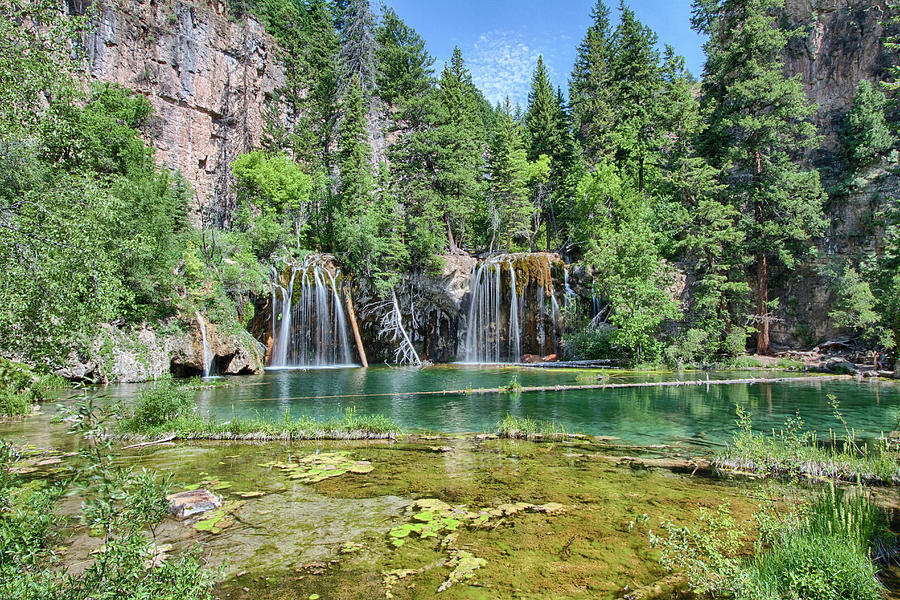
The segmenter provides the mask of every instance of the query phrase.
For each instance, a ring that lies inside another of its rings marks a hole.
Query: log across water
[[[523,386],[514,392],[570,391],[633,388],[664,387],[699,386],[815,382],[843,380],[851,380],[856,379],[851,375],[819,375],[803,377],[756,378],[716,380],[701,380],[658,382],[610,383],[577,385]],[[427,396],[513,393],[505,387],[491,388],[445,390],[333,395],[288,397],[281,400],[303,400],[380,397],[409,396]]]

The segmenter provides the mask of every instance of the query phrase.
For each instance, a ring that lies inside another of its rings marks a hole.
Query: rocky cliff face
[[[819,169],[826,187],[833,187],[846,170],[845,149],[841,141],[841,132],[860,80],[880,81],[893,58],[881,43],[885,33],[881,24],[887,17],[887,2],[883,0],[787,0],[785,15],[788,25],[801,34],[789,44],[786,60],[786,69],[789,75],[800,74],[808,97],[819,106],[814,120],[822,137],[821,146],[809,156],[811,166]],[[828,266],[859,257],[861,252],[877,249],[881,233],[873,224],[873,216],[885,198],[900,196],[900,178],[876,168],[861,181],[861,185],[846,193],[832,193],[826,208],[830,223],[823,238],[816,242],[817,256],[791,275],[781,277],[779,319],[772,331],[773,342],[786,346],[811,346],[822,340],[846,334],[833,326],[828,316],[833,300],[830,280],[821,272]]]
[[[217,222],[227,222],[233,206],[232,180],[228,168],[236,156],[258,145],[263,129],[262,110],[267,99],[283,80],[283,71],[276,59],[276,45],[260,24],[251,18],[236,21],[229,19],[222,0],[120,0],[102,3],[96,27],[85,37],[90,76],[98,80],[115,82],[138,91],[150,100],[155,110],[154,121],[146,134],[157,150],[157,158],[160,163],[183,174],[196,192],[196,211],[207,210]],[[77,12],[84,7],[70,0],[70,10]]]
[[[786,0],[786,15],[791,25],[802,34],[789,45],[786,64],[789,74],[801,74],[808,97],[820,107],[814,120],[823,136],[823,151],[841,151],[839,135],[844,117],[852,104],[858,82],[862,79],[878,80],[882,77],[891,59],[881,41],[884,35],[881,24],[887,17],[886,0]]]

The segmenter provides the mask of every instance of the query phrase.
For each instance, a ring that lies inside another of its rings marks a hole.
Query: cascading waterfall
[[[549,332],[545,330],[544,317],[549,315],[553,329],[551,340],[555,343],[559,316],[559,307],[555,297],[549,275],[549,263],[539,263],[544,259],[529,255],[505,255],[495,257],[474,266],[470,276],[471,297],[462,352],[463,363],[518,363],[523,353],[524,340],[528,339],[532,352],[541,353],[547,346]],[[542,274],[538,276],[536,291],[529,276],[523,280],[517,278],[517,265],[528,274],[527,263],[519,263],[530,260],[541,266]],[[529,286],[536,298],[530,300],[536,304],[525,303]],[[545,287],[550,297],[549,306],[545,306]],[[529,312],[528,307],[537,309]]]
[[[568,309],[572,303],[577,301],[577,296],[573,289],[570,287],[569,280],[569,265],[566,265],[564,271],[564,307]]]
[[[202,342],[202,359],[203,363],[202,368],[202,377],[209,377],[212,360],[210,354],[210,350],[207,337],[205,323],[199,311],[195,311],[195,315],[200,329]]]
[[[352,360],[346,315],[339,294],[336,274],[327,268],[325,259],[317,254],[305,258],[301,265],[292,266],[288,286],[282,286],[275,270],[272,294],[273,319],[272,328],[274,339],[270,367],[318,367],[350,365]]]

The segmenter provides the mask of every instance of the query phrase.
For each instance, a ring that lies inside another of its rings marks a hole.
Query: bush
[[[586,328],[582,330],[564,335],[564,352],[567,359],[572,360],[595,360],[607,358],[613,355],[612,348],[612,331],[592,328]]]
[[[842,491],[831,486],[820,493],[812,504],[778,514],[766,508],[756,514],[760,535],[756,554],[749,559],[739,557],[747,530],[737,525],[725,505],[717,512],[701,511],[700,523],[693,527],[675,527],[667,523],[662,526],[668,530],[668,538],[651,536],[652,543],[661,547],[661,561],[667,568],[685,570],[690,587],[696,592],[730,596],[738,600],[880,600],[883,589],[875,577],[875,568],[870,558],[870,549],[886,531],[881,514],[862,493],[851,499],[845,499]]]
[[[171,381],[164,381],[143,390],[140,395],[138,401],[131,414],[129,420],[138,425],[153,427],[191,415],[195,412],[195,405],[192,392],[189,388]]]

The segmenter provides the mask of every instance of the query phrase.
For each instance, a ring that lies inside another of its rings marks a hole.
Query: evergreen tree
[[[512,237],[524,237],[528,235],[531,218],[534,208],[529,201],[528,187],[529,173],[529,166],[526,153],[519,129],[513,118],[508,96],[498,117],[491,146],[490,157],[490,185],[492,236],[491,246],[493,249],[495,237],[500,235],[501,244],[504,239],[507,251],[512,251]]]
[[[559,134],[556,98],[542,56],[539,57],[532,79],[531,89],[529,93],[527,115],[525,119],[528,135],[528,160],[534,160],[541,155],[551,156],[555,154],[560,142],[557,138]]]
[[[376,86],[376,73],[377,67],[376,54],[375,23],[370,8],[369,0],[349,0],[341,16],[342,22],[340,29],[342,45],[339,56],[339,91],[342,96],[355,77],[364,96],[368,98]]]
[[[554,233],[555,215],[553,200],[553,182],[550,178],[550,171],[553,164],[559,161],[566,134],[561,127],[559,107],[543,60],[540,56],[533,76],[526,119],[528,159],[534,163],[543,157],[547,167],[545,175],[536,171],[531,179],[533,204],[538,210],[538,223],[543,222],[546,232],[546,248],[550,250],[552,237]]]
[[[698,102],[694,96],[692,83],[684,67],[684,59],[666,46],[662,70],[664,85],[664,105],[660,127],[668,133],[662,146],[663,184],[660,191],[674,202],[667,206],[666,226],[675,229],[679,237],[676,245],[684,261],[691,266],[696,283],[692,291],[692,302],[687,315],[687,328],[679,345],[673,349],[674,361],[693,362],[740,354],[745,350],[746,336],[741,317],[735,314],[735,310],[744,306],[750,288],[741,274],[746,265],[743,251],[744,233],[737,225],[740,215],[736,208],[724,200],[726,187],[720,180],[721,172],[696,153],[695,142],[705,126]]]
[[[897,63],[896,56],[896,52],[900,50],[900,34],[895,33],[885,36],[883,42],[885,47],[894,52],[894,61],[888,69],[888,79],[881,83],[887,90],[894,91],[900,89],[900,64]],[[896,33],[898,24],[900,26],[900,2],[892,1],[887,3],[888,15],[882,25],[886,30],[893,29]]]
[[[449,248],[454,251],[465,242],[467,218],[475,212],[481,199],[481,175],[483,167],[483,122],[479,113],[479,94],[472,83],[470,74],[465,67],[461,52],[456,46],[449,66],[445,65],[439,84],[439,147],[434,171],[437,177],[437,189],[440,196],[440,211],[445,224]]]
[[[707,45],[707,60],[703,88],[703,105],[709,115],[709,127],[703,136],[703,150],[715,167],[723,169],[729,201],[741,214],[740,225],[746,239],[745,248],[756,260],[758,329],[757,352],[768,353],[772,303],[769,298],[769,265],[774,261],[789,269],[793,268],[805,242],[823,229],[822,204],[824,195],[817,172],[801,170],[796,154],[816,144],[815,128],[808,118],[815,110],[803,93],[800,76],[785,78],[783,55],[788,35],[776,24],[776,12],[784,9],[784,0],[727,0],[714,4],[697,0],[694,6],[700,23],[706,22],[713,34]]]
[[[592,23],[578,49],[575,65],[570,81],[570,100],[572,107],[574,128],[582,145],[586,159],[591,165],[609,153],[609,131],[612,121],[612,112],[610,95],[611,79],[610,69],[611,41],[612,34],[609,10],[603,0],[597,0],[591,14]]]
[[[861,80],[858,85],[853,105],[848,115],[843,138],[845,143],[849,162],[857,172],[873,165],[894,146],[896,140],[887,123],[885,113],[887,101],[883,93],[872,85],[869,80]]]
[[[660,141],[659,120],[661,116],[660,101],[662,81],[659,63],[659,54],[656,49],[657,37],[653,31],[638,21],[633,11],[622,0],[620,4],[621,21],[613,34],[609,64],[612,115],[611,139],[615,160],[620,169],[635,179],[638,191],[644,191],[645,177],[649,165],[656,162],[653,153]]]
[[[404,23],[392,8],[386,8],[375,35],[378,70],[376,78],[379,97],[390,105],[401,103],[425,92],[429,85],[429,80],[433,74],[434,58],[430,56],[425,48],[425,42],[415,31]]]
[[[358,80],[354,77],[345,95],[343,105],[343,116],[340,129],[338,161],[340,172],[337,201],[334,206],[332,220],[336,223],[337,248],[349,248],[353,243],[353,237],[359,232],[360,218],[371,201],[374,187],[374,175],[371,162],[371,148],[368,143],[368,135],[366,125],[366,108],[362,90]],[[364,256],[353,256],[353,261],[358,263],[364,261]]]

